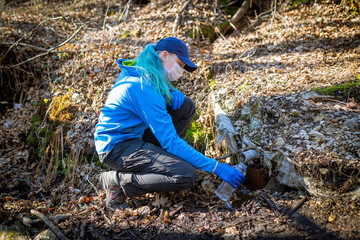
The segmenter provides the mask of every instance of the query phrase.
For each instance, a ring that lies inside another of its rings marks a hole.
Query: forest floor
[[[100,163],[94,151],[93,132],[99,112],[104,104],[107,94],[120,72],[115,61],[120,58],[135,58],[145,45],[168,36],[176,36],[188,43],[191,57],[199,68],[195,73],[185,75],[176,86],[195,101],[199,110],[198,124],[205,127],[206,137],[215,130],[210,93],[214,92],[219,102],[233,119],[252,96],[276,97],[344,83],[357,83],[360,78],[360,16],[352,13],[348,6],[327,1],[313,1],[292,6],[289,2],[282,3],[275,9],[269,0],[253,6],[228,34],[221,33],[221,23],[230,18],[217,1],[195,0],[183,11],[180,24],[173,33],[173,28],[177,14],[186,1],[165,1],[159,5],[137,1],[124,2],[95,0],[85,1],[36,1],[15,1],[2,9],[0,21],[1,92],[0,113],[1,148],[0,161],[0,239],[33,239],[49,226],[37,220],[32,209],[46,215],[68,239],[360,239],[360,199],[342,194],[322,197],[311,194],[304,190],[281,185],[253,190],[247,186],[233,194],[230,208],[215,195],[214,191],[221,182],[216,176],[199,171],[196,184],[188,190],[171,193],[159,193],[128,199],[130,208],[109,213],[104,206],[104,195],[97,176],[108,168]],[[338,108],[360,117],[359,83],[354,94],[340,90],[336,91]],[[226,154],[214,146],[214,139],[206,138],[192,142],[197,149],[214,158]],[[357,166],[353,173],[359,175],[360,151],[355,148],[353,160]],[[360,183],[355,181],[354,187]]]

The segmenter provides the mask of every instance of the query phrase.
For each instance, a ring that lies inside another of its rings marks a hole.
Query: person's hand
[[[176,110],[180,108],[184,101],[185,97],[183,93],[176,91],[172,91],[171,94],[172,95],[171,108],[174,110]]]
[[[238,170],[232,167],[229,164],[219,163],[216,169],[215,170],[215,174],[216,174],[223,180],[228,183],[234,188],[240,187],[240,183],[243,183],[245,176]]]

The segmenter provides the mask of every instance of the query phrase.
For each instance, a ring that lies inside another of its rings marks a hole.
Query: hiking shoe
[[[116,171],[111,171],[103,173],[100,176],[100,180],[102,184],[104,190],[106,194],[106,207],[112,210],[114,210],[117,208],[126,208],[126,202],[125,204],[126,197],[122,189],[119,184],[120,180],[118,175]]]

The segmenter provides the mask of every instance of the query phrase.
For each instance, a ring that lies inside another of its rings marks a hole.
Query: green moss
[[[56,126],[58,126],[64,123],[68,123],[72,120],[74,113],[75,110],[76,112],[75,106],[72,105],[70,94],[66,94],[62,96],[57,96],[53,98],[52,104],[49,115],[49,120]]]
[[[31,148],[35,149],[38,147],[39,141],[39,136],[37,132],[42,123],[43,122],[46,111],[46,104],[42,102],[41,101],[35,113],[32,117],[30,121],[31,123],[30,131],[28,137],[28,142],[31,147]]]
[[[41,101],[35,113],[32,117],[30,121],[31,125],[28,137],[27,139],[32,152],[36,154],[39,157],[43,156],[46,150],[47,146],[52,138],[54,136],[56,127],[49,126],[47,125],[43,125],[43,124],[47,109],[49,105],[42,101]]]
[[[238,8],[233,6],[229,6],[229,4],[233,1],[229,0],[220,0],[221,5],[223,5],[224,6],[223,11],[224,9],[225,13],[232,16],[237,12]]]
[[[219,27],[221,32],[223,33],[224,31],[228,29],[230,25],[228,21],[225,21],[221,23]]]
[[[297,7],[295,6],[302,4],[307,3],[311,0],[296,0],[292,2],[292,7]]]
[[[215,139],[214,134],[214,133],[205,126],[201,125],[198,121],[200,114],[201,116],[201,112],[198,112],[195,117],[188,130],[186,134],[185,139],[190,145],[194,146],[198,151],[203,152],[205,151],[207,146]]]
[[[355,81],[348,81],[341,84],[334,85],[329,87],[318,88],[314,88],[313,90],[320,94],[324,95],[339,96],[346,98],[354,98],[356,102],[360,102],[360,75],[357,75]]]
[[[360,13],[360,0],[348,0],[346,1],[349,6],[350,6],[351,12],[352,12],[357,15]]]

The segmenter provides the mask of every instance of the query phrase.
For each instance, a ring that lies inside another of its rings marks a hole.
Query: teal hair
[[[136,67],[141,68],[140,75],[143,79],[151,82],[155,87],[164,97],[167,103],[171,103],[171,95],[170,91],[177,91],[171,83],[167,78],[164,72],[162,65],[161,60],[158,54],[155,50],[155,44],[148,44],[145,48],[140,54],[137,59]]]

